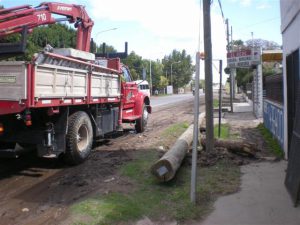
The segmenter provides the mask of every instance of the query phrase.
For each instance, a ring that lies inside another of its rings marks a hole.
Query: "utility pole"
[[[230,68],[230,78],[229,76],[230,80],[230,104],[231,112],[233,112],[233,89],[232,86],[233,88],[232,84],[233,86],[232,81],[233,79],[232,78],[233,74],[232,76],[232,68]],[[231,52],[230,51],[229,36],[229,24],[228,19],[226,19],[227,33],[226,31],[227,37],[227,53]],[[231,43],[232,45],[232,42]]]
[[[231,70],[232,86],[232,98],[235,99],[236,87],[235,89],[236,85],[235,79],[236,77],[236,68],[232,68]],[[233,51],[233,30],[231,25],[231,36],[230,34],[231,40],[231,51]]]
[[[198,129],[199,117],[199,85],[200,65],[200,52],[196,52],[196,69],[195,84],[194,113],[194,120],[193,141],[192,160],[191,181],[191,190],[190,195],[191,201],[192,203],[196,203],[196,196],[197,176],[197,154],[198,148],[197,150],[198,144],[198,135],[199,127]]]
[[[218,136],[220,139],[221,133],[221,122],[222,106],[222,60],[219,60],[219,69],[220,77],[219,92],[219,116],[218,131]]]
[[[211,0],[203,0],[203,12],[204,34],[204,41],[205,63],[205,93],[206,115],[206,151],[209,152],[213,152],[214,144],[214,135],[213,112],[213,102],[212,79],[212,54],[211,31],[211,25],[210,8]]]
[[[150,61],[150,68],[149,72],[150,78],[150,93],[152,96],[152,73],[151,66],[152,68],[151,63],[151,58]]]

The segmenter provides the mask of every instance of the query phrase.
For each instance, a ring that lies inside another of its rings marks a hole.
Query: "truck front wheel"
[[[83,162],[87,158],[91,151],[92,147],[93,138],[93,134],[92,125],[89,116],[84,111],[80,111],[71,115],[68,119],[68,130],[66,138],[66,151],[64,157],[66,163],[73,165],[79,164]]]
[[[147,108],[145,104],[143,104],[143,109],[142,114],[140,118],[136,120],[135,128],[137,133],[141,133],[144,132],[145,129],[147,124],[148,118],[148,113]]]

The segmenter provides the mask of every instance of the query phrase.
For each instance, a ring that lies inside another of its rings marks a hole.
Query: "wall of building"
[[[281,16],[281,28],[283,43],[283,75],[284,81],[283,79],[284,85],[284,141],[283,145],[285,153],[286,159],[288,154],[288,130],[287,125],[288,127],[287,112],[287,90],[286,65],[286,56],[290,54],[296,50],[300,48],[300,0],[280,0]]]
[[[278,141],[282,149],[283,149],[284,145],[284,114],[283,105],[277,103],[266,99],[264,100],[263,115],[264,123],[265,127],[269,130]]]

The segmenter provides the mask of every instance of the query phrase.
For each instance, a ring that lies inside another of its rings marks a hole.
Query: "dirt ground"
[[[175,140],[166,140],[161,138],[161,132],[166,128],[174,123],[183,122],[191,123],[193,119],[193,101],[187,101],[161,107],[154,108],[153,112],[150,116],[146,131],[142,134],[136,134],[131,126],[120,135],[97,141],[94,146],[92,154],[86,162],[75,167],[68,167],[58,160],[51,160],[39,159],[30,154],[17,159],[0,159],[0,225],[13,224],[23,225],[72,224],[72,217],[70,219],[69,208],[73,203],[87,198],[93,195],[115,191],[128,192],[134,189],[131,182],[118,175],[118,168],[123,164],[133,159],[136,151],[143,151],[150,149],[157,148],[162,145],[166,148],[170,148]],[[224,116],[231,125],[231,133],[238,133],[241,137],[256,143],[262,149],[266,149],[263,138],[259,135],[255,127],[260,121],[252,122],[248,115],[244,118],[240,115],[232,115],[228,114]],[[232,157],[240,165],[253,161],[253,159],[246,160],[242,157],[233,156],[227,154],[212,155],[205,155],[202,157],[200,153],[199,162],[204,166],[208,166],[215,163],[216,159],[224,157]],[[269,152],[263,152],[260,154],[268,156]],[[201,106],[199,111],[203,112],[204,106]],[[188,162],[190,157],[186,157]]]
[[[143,134],[137,134],[131,129],[126,130],[123,135],[121,135],[96,142],[91,155],[88,160],[84,163],[75,167],[66,167],[60,160],[51,160],[39,159],[30,154],[17,159],[0,159],[0,224],[36,225],[41,224],[69,224],[68,215],[68,207],[75,202],[86,198],[97,193],[104,193],[112,191],[120,191],[125,192],[132,189],[131,184],[117,174],[117,170],[119,166],[133,158],[134,152],[158,147],[162,142],[166,149],[172,145],[172,141],[168,140],[161,140],[160,133],[167,127],[172,124],[185,121],[191,123],[193,118],[193,102],[190,101],[177,104],[155,108],[150,116],[147,129]]]

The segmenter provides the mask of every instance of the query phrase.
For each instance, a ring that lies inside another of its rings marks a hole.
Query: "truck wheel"
[[[145,129],[147,124],[148,118],[148,113],[147,108],[144,103],[143,106],[143,110],[141,118],[137,119],[136,121],[135,128],[137,133],[141,133],[144,132]]]
[[[76,165],[81,163],[87,158],[90,153],[92,148],[93,136],[93,132],[91,122],[89,117],[84,111],[80,111],[71,115],[68,119],[68,130],[66,138],[66,152],[64,156],[65,162],[71,165]]]

